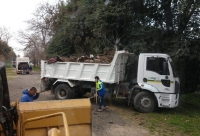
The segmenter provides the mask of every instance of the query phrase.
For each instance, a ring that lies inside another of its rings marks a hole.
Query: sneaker
[[[108,109],[108,106],[107,106],[105,107],[104,108],[104,109]]]
[[[101,109],[96,110],[99,112],[100,112],[104,111]]]

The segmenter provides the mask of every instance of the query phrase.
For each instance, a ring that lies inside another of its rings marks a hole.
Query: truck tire
[[[73,93],[71,89],[68,85],[64,84],[60,84],[55,88],[54,93],[55,97],[57,100],[61,100],[68,99],[72,98]]]
[[[153,112],[156,108],[156,104],[155,97],[153,96],[154,95],[148,92],[140,92],[135,96],[134,101],[134,105],[135,109],[136,109],[140,112],[144,113]]]

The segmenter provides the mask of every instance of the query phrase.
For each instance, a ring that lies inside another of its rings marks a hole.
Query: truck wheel
[[[73,94],[71,89],[68,85],[64,84],[60,84],[55,88],[54,92],[55,98],[58,100],[70,99],[72,95]]]
[[[155,98],[153,95],[153,94],[146,92],[140,92],[135,96],[134,101],[134,107],[140,112],[146,113],[151,112],[153,112],[154,111],[156,107],[156,103]]]

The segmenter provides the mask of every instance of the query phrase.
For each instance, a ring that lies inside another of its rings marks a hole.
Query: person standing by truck
[[[23,75],[27,73],[27,69],[26,64],[23,68],[23,72],[22,73]]]
[[[32,68],[31,64],[29,67],[29,71],[31,75]]]
[[[28,91],[28,89],[23,90],[22,94],[23,92],[23,96],[21,98],[21,102],[32,102],[32,101],[37,99],[39,97],[39,93],[38,93],[36,88],[35,87],[31,87]]]
[[[104,101],[104,97],[106,93],[106,90],[103,83],[99,78],[97,75],[95,78],[96,85],[96,89],[97,93],[96,92],[95,96],[98,96],[98,105],[99,103],[98,110],[96,111],[101,112],[102,110],[102,104],[104,107],[104,109],[107,109],[108,107]]]

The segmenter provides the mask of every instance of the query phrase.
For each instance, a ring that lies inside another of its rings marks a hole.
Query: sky
[[[13,48],[17,56],[18,55],[23,56],[23,50],[24,46],[20,45],[21,44],[17,42],[17,39],[18,31],[23,30],[24,30],[27,28],[27,24],[24,22],[32,18],[33,16],[32,14],[34,13],[40,3],[44,3],[47,2],[51,4],[55,4],[60,0],[0,0],[0,27],[5,27],[8,29],[12,36],[13,37],[9,40],[8,45]]]

